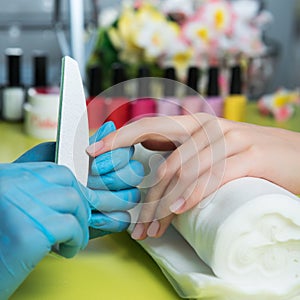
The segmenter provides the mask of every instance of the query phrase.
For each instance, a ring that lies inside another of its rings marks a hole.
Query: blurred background
[[[19,47],[23,49],[24,56],[23,61],[22,76],[24,84],[30,84],[32,81],[31,61],[32,53],[35,49],[46,51],[49,56],[49,78],[50,82],[55,83],[59,82],[60,76],[60,59],[64,53],[69,51],[63,48],[69,43],[70,37],[70,3],[75,3],[81,1],[53,0],[9,0],[11,1],[0,0],[1,7],[0,16],[0,83],[4,84],[6,80],[5,69],[5,60],[4,53],[6,48],[11,47]],[[274,19],[267,27],[265,34],[267,38],[276,41],[279,47],[276,59],[276,72],[272,73],[271,80],[267,82],[266,91],[271,92],[275,89],[282,86],[293,89],[299,85],[300,77],[300,0],[263,0],[264,6],[273,15]],[[84,58],[86,63],[92,47],[95,38],[93,32],[99,23],[99,14],[104,8],[113,7],[119,10],[121,1],[113,0],[87,0],[82,2],[84,7],[85,41],[85,54]]]

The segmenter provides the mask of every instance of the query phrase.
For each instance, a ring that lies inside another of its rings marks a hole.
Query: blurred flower
[[[136,42],[138,46],[144,49],[146,57],[153,58],[157,58],[163,55],[168,52],[168,48],[176,43],[179,33],[179,27],[176,23],[165,20],[155,19],[155,18],[150,22],[145,22],[138,32],[136,38]]]
[[[226,49],[232,53],[240,52],[246,55],[246,56],[253,57],[262,55],[266,50],[263,40],[262,27],[265,23],[270,21],[271,19],[263,12],[265,16],[264,18],[260,18],[259,6],[259,2],[254,0],[241,0],[239,1],[234,1],[232,6],[234,13],[239,18],[236,18],[231,39],[229,41],[229,48]]]
[[[191,65],[199,65],[212,59],[243,55],[250,58],[262,55],[266,50],[263,38],[263,28],[272,20],[272,16],[267,11],[260,11],[259,2],[255,0],[237,0],[233,1],[223,0],[182,0],[146,1],[141,0],[128,2],[123,1],[123,5],[117,17],[111,12],[105,14],[103,26],[99,30],[99,40],[90,61],[97,60],[108,66],[115,60],[131,67],[129,72],[134,72],[139,65],[147,63],[155,74],[159,74],[161,68],[166,66],[173,65],[179,74],[179,79],[183,79],[185,70]]]
[[[285,89],[279,89],[276,93],[270,94],[265,95],[259,99],[258,104],[258,108],[261,114],[266,115],[271,114],[275,119],[275,120],[280,122],[288,120],[292,116],[294,112],[294,105],[299,105],[299,98],[300,100],[299,90],[292,91]]]
[[[194,65],[196,61],[195,52],[195,48],[187,44],[184,40],[179,38],[176,43],[172,45],[167,52],[160,63],[163,67],[167,67],[172,66],[176,69],[178,78],[180,79],[184,79],[186,74],[186,71],[189,65],[193,64]]]
[[[232,4],[233,11],[238,17],[238,18],[244,22],[252,22],[254,18],[258,15],[259,11],[259,2],[254,0],[241,0],[239,1],[234,1]]]
[[[232,28],[234,24],[235,18],[232,7],[231,2],[223,0],[212,0],[207,2],[200,7],[196,13],[197,19],[201,22],[205,23],[209,27],[211,31],[221,34],[229,34],[232,32]]]
[[[108,28],[107,32],[111,42],[115,48],[118,52],[118,55],[121,61],[125,61],[131,64],[133,63],[137,63],[140,61],[142,54],[142,49],[137,46],[136,40],[136,36],[139,29],[139,24],[136,22],[132,22],[132,19],[135,18],[135,10],[131,7],[126,7],[122,12],[118,20],[118,27],[113,26]]]
[[[182,31],[183,35],[186,40],[186,42],[193,46],[197,51],[199,53],[205,53],[210,50],[209,49],[210,43],[213,39],[213,33],[206,24],[199,22],[200,21],[196,19],[188,22],[184,25]]]
[[[117,20],[118,16],[118,11],[114,8],[108,8],[106,9],[105,9],[101,15],[100,17],[99,15],[99,21],[100,27],[106,27],[110,26]]]

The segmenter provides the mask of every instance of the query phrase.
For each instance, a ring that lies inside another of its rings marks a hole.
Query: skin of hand
[[[266,179],[296,194],[300,194],[300,176],[296,176],[300,168],[300,133],[281,129],[231,121],[202,113],[192,115],[182,116],[145,118],[129,124],[110,134],[100,141],[86,149],[92,157],[115,149],[141,143],[147,148],[153,150],[165,150],[172,151],[168,158],[158,167],[156,184],[149,189],[138,219],[132,234],[133,239],[143,239],[147,237],[159,237],[164,233],[175,214],[180,214],[190,209],[227,182],[242,177],[250,176]]]

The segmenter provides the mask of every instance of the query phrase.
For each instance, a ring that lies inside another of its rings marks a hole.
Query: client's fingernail
[[[175,213],[181,209],[185,204],[186,203],[184,199],[182,198],[180,198],[171,205],[170,206],[169,208],[171,212]]]
[[[150,237],[155,237],[157,234],[160,228],[160,223],[158,222],[160,221],[154,220],[149,227],[147,231],[147,235]]]
[[[143,234],[144,230],[144,225],[140,223],[138,224],[137,224],[131,234],[131,236],[132,238],[137,240],[141,238]]]
[[[92,156],[97,152],[101,150],[104,146],[104,142],[103,141],[99,141],[87,147],[86,150],[87,153]]]

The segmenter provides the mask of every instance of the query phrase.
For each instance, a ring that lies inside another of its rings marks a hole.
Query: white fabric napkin
[[[212,195],[207,198],[201,203],[190,211],[176,217],[172,225],[162,237],[158,239],[149,238],[138,243],[152,256],[181,297],[199,299],[216,299],[245,300],[249,299],[270,300],[300,299],[300,202],[298,197],[278,186],[263,179],[246,177],[229,182]],[[157,167],[163,158],[157,159],[157,153],[145,150],[141,147],[137,147],[136,159],[142,161],[146,169],[150,174],[146,177],[147,185],[152,181]]]

